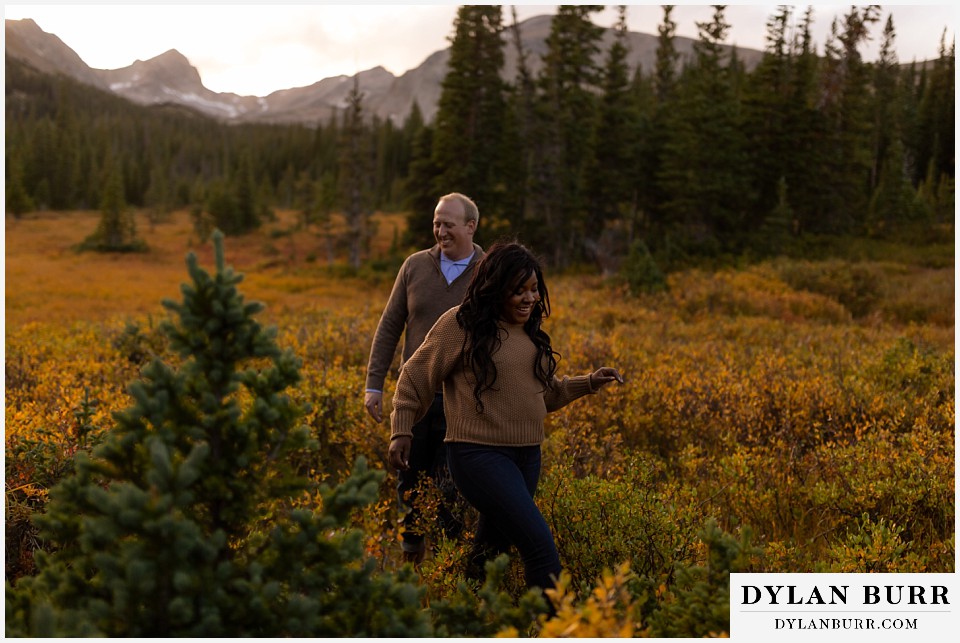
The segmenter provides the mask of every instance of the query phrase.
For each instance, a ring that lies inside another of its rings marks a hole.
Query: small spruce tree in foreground
[[[322,511],[295,508],[293,501],[309,482],[296,474],[296,460],[312,442],[300,420],[304,411],[285,392],[299,381],[298,358],[276,346],[274,330],[261,327],[253,317],[263,306],[246,302],[236,289],[242,277],[224,265],[222,234],[214,234],[216,273],[210,277],[191,252],[187,262],[192,283],[182,286],[183,302],[163,302],[176,315],[162,326],[179,361],[175,368],[156,358],[130,388],[134,405],[115,416],[116,424],[90,456],[78,456],[75,472],[52,489],[46,513],[36,518],[42,535],[54,548],[52,553],[37,552],[37,574],[6,588],[6,636],[184,637],[424,636],[431,632],[409,566],[396,575],[375,573],[373,561],[364,558],[362,533],[347,527],[352,511],[376,498],[382,474],[359,460],[350,478],[335,489],[322,488]]]

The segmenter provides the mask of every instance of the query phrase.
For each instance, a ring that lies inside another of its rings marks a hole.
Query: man
[[[386,375],[391,366],[400,337],[405,332],[402,356],[404,363],[415,352],[440,315],[461,302],[477,261],[484,255],[483,250],[472,241],[479,222],[478,208],[471,199],[461,193],[451,193],[440,198],[434,212],[433,229],[436,245],[408,256],[399,271],[373,340],[367,369],[365,407],[375,422],[383,422],[382,399]],[[450,496],[454,491],[446,467],[445,439],[446,425],[443,410],[442,392],[438,391],[430,411],[413,429],[413,438],[406,466],[398,470],[398,496],[402,507],[408,509],[400,522],[403,526],[402,543],[404,560],[418,564],[423,560],[426,548],[422,529],[417,526],[416,485],[427,477]],[[439,516],[444,532],[452,537],[459,532],[460,525],[447,506],[441,506]]]

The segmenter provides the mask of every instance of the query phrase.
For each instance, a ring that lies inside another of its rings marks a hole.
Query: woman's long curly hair
[[[495,387],[498,372],[492,358],[501,345],[499,323],[504,302],[534,273],[538,281],[539,300],[534,304],[531,314],[524,327],[537,349],[537,357],[534,367],[535,376],[548,388],[557,369],[559,354],[553,351],[549,335],[541,329],[542,321],[550,315],[549,297],[540,262],[526,247],[514,241],[499,241],[493,245],[479,262],[456,316],[459,324],[466,332],[462,349],[465,362],[472,371],[475,381],[474,393],[479,414],[483,412],[482,393]]]

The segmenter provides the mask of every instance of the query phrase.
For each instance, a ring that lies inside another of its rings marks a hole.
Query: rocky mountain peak
[[[7,55],[23,61],[42,72],[50,74],[62,74],[76,79],[83,83],[103,88],[103,84],[95,72],[68,46],[56,35],[43,31],[33,19],[23,19],[21,20],[5,20],[5,50]]]
[[[175,49],[171,49],[161,54],[145,61],[137,60],[129,66],[118,70],[103,70],[111,85],[118,84],[133,84],[156,89],[165,87],[179,91],[201,92],[205,91],[199,72],[189,61],[185,56]]]
[[[308,86],[275,91],[265,98],[214,92],[204,87],[198,70],[176,48],[145,61],[138,60],[124,68],[112,70],[91,69],[59,38],[43,31],[32,19],[6,21],[6,54],[21,60],[43,72],[67,75],[80,81],[115,93],[139,104],[177,104],[227,122],[298,123],[313,125],[325,122],[344,109],[355,78],[364,97],[364,112],[400,123],[408,116],[414,103],[418,104],[425,119],[429,121],[435,115],[449,58],[449,48],[432,53],[417,67],[397,77],[380,65],[354,75],[322,79]],[[540,67],[553,16],[543,15],[527,19],[519,24],[528,70],[535,75]],[[653,69],[658,38],[650,34],[630,33],[628,37],[630,52],[628,62],[632,68]],[[511,82],[516,76],[518,57],[512,38],[505,46],[504,78]],[[750,69],[759,62],[763,52],[738,48],[739,59]],[[693,39],[677,37],[674,44],[681,59],[691,54]],[[613,39],[612,30],[606,30],[597,62],[602,65],[602,58]]]

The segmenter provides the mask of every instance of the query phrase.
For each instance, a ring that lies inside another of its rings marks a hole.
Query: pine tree
[[[662,104],[669,103],[673,96],[677,80],[679,54],[676,50],[675,45],[676,30],[677,24],[671,19],[671,14],[674,7],[670,5],[664,5],[663,21],[658,27],[658,43],[654,73],[654,85],[657,101]]]
[[[631,245],[621,267],[621,273],[631,294],[651,293],[667,289],[668,285],[665,276],[657,264],[644,241],[637,239]]]
[[[331,173],[335,175],[338,170],[340,153],[341,125],[339,113],[333,112],[325,125],[317,127],[310,153],[311,167],[314,173],[319,176],[325,173]]]
[[[743,230],[743,217],[750,204],[750,193],[739,102],[734,89],[735,59],[724,64],[721,44],[729,28],[723,14],[724,6],[716,6],[712,22],[697,23],[701,35],[694,46],[696,59],[684,69],[675,109],[670,114],[671,137],[665,147],[662,167],[659,175],[666,197],[664,208],[673,225],[680,226],[693,247],[699,252],[711,253],[720,250],[735,250],[739,235]]]
[[[435,164],[432,153],[434,133],[434,126],[426,125],[417,132],[413,142],[409,173],[405,183],[406,203],[408,208],[407,223],[404,239],[404,244],[416,248],[430,247],[434,242],[432,223],[433,213],[439,197],[435,188],[442,169]]]
[[[89,182],[81,175],[79,162],[80,148],[80,127],[71,102],[75,97],[71,81],[65,78],[59,78],[56,114],[53,122],[56,131],[55,135],[54,154],[48,161],[47,170],[52,190],[51,195],[52,199],[51,206],[57,209],[66,209],[78,207],[77,197],[82,185]],[[116,162],[116,155],[110,155],[106,162]]]
[[[182,286],[183,300],[163,302],[175,316],[161,325],[175,355],[172,366],[156,358],[130,388],[133,405],[114,416],[116,423],[89,457],[77,456],[75,472],[52,489],[46,513],[36,518],[44,538],[54,545],[53,553],[37,552],[38,574],[6,588],[6,636],[188,637],[365,637],[424,636],[430,633],[409,566],[397,576],[376,573],[374,560],[365,558],[361,533],[348,527],[354,509],[375,500],[383,473],[369,470],[361,459],[348,479],[334,489],[321,487],[322,509],[309,508],[308,482],[299,473],[314,442],[301,421],[305,410],[287,391],[299,382],[299,359],[276,344],[276,328],[264,328],[253,318],[264,306],[245,302],[237,287],[243,277],[225,265],[222,234],[214,235],[216,273],[210,276],[191,253],[186,260],[192,283]]]
[[[336,178],[333,172],[326,172],[314,184],[315,201],[317,208],[315,221],[320,227],[320,236],[324,242],[328,266],[335,262],[335,236],[332,215],[337,203],[337,195]]]
[[[935,162],[932,158],[928,164],[928,171],[926,177],[920,184],[918,190],[918,212],[922,211],[934,224],[941,225],[946,224],[952,228],[955,220],[955,177],[937,173]]]
[[[794,213],[794,233],[811,229],[820,216],[823,199],[822,189],[818,182],[824,152],[822,142],[825,137],[825,120],[819,109],[819,62],[812,37],[813,7],[808,7],[801,21],[792,45],[792,71],[787,88],[788,98],[786,105],[788,126],[784,134],[784,149],[790,151],[784,157],[785,165],[783,175],[790,184],[791,206]]]
[[[250,152],[245,152],[240,155],[236,175],[233,181],[233,189],[235,196],[236,207],[235,214],[235,232],[239,234],[250,232],[259,228],[266,212],[264,211],[265,205],[260,200],[255,175],[252,156]]]
[[[211,181],[206,187],[205,194],[205,209],[209,214],[213,227],[221,231],[227,236],[239,235],[244,232],[240,219],[237,214],[239,208],[233,184],[225,180]]]
[[[252,158],[248,150],[239,154],[236,166],[231,176],[225,179],[211,182],[207,190],[206,208],[212,217],[214,226],[228,236],[236,236],[249,233],[259,228],[265,215],[264,205],[259,199],[254,175]]]
[[[511,4],[510,43],[516,56],[516,76],[507,88],[507,105],[511,134],[504,137],[505,145],[504,157],[505,213],[504,219],[518,238],[527,239],[537,239],[537,234],[530,234],[531,219],[529,210],[528,185],[531,170],[537,154],[538,142],[534,136],[536,93],[535,81],[529,65],[529,52],[524,45],[521,28],[515,6]],[[483,230],[489,229],[485,223]]]
[[[663,5],[663,20],[658,27],[658,41],[655,64],[651,79],[653,96],[648,118],[642,130],[640,148],[638,155],[643,161],[638,169],[641,174],[639,183],[645,187],[640,197],[640,209],[648,214],[647,225],[656,236],[663,236],[668,221],[663,206],[667,199],[658,173],[662,165],[665,148],[668,140],[673,134],[670,123],[671,115],[676,106],[679,55],[676,50],[675,42],[677,25],[671,18],[673,5]]]
[[[633,189],[633,202],[629,216],[628,244],[632,244],[637,236],[652,240],[654,231],[653,206],[656,200],[657,188],[652,179],[655,174],[657,153],[655,116],[657,108],[652,75],[643,73],[643,69],[638,65],[634,71],[630,88],[634,132],[632,136],[635,146],[631,155],[631,164],[625,173],[629,176]]]
[[[288,208],[299,208],[298,202],[297,185],[301,173],[307,170],[296,170],[293,165],[292,161],[288,161],[275,187],[276,203],[279,207]]]
[[[17,219],[34,207],[33,202],[26,190],[23,180],[23,168],[18,154],[14,151],[8,154],[7,172],[8,176],[5,186],[6,208]]]
[[[895,39],[896,35],[891,14],[887,20],[884,30],[878,58],[873,68],[873,79],[872,84],[874,91],[872,137],[872,153],[871,188],[875,189],[880,179],[883,160],[891,143],[891,136],[893,128],[901,131],[902,118],[898,111],[901,107],[898,62],[895,50]]]
[[[124,193],[122,173],[113,162],[108,162],[106,182],[102,192],[100,205],[101,217],[96,229],[79,247],[83,250],[93,250],[101,252],[119,252],[142,251],[146,249],[146,244],[137,237],[134,215],[127,205]]]
[[[620,231],[617,235],[624,244],[617,254],[625,254],[629,243],[622,233],[633,220],[636,203],[634,177],[631,170],[635,162],[634,154],[637,147],[638,115],[630,80],[630,71],[627,59],[629,52],[627,37],[626,6],[620,6],[618,21],[614,28],[615,38],[608,52],[602,78],[602,94],[600,98],[595,135],[593,166],[587,170],[587,182],[594,211],[590,228],[590,237],[596,240],[611,222]]]
[[[401,170],[400,166],[404,152],[403,132],[397,129],[390,119],[382,120],[378,117],[374,117],[372,128],[376,137],[375,168],[374,188],[375,192],[373,203],[374,209],[387,210],[394,210],[394,190],[396,186],[396,180]]]
[[[148,218],[152,226],[167,219],[172,209],[172,199],[167,175],[162,166],[154,166],[150,174],[150,183],[144,195]]]
[[[871,120],[868,99],[869,72],[857,48],[868,38],[869,27],[878,20],[879,6],[872,5],[862,8],[852,6],[843,20],[843,29],[835,21],[832,27],[831,37],[825,45],[824,72],[821,79],[821,110],[825,118],[825,137],[822,145],[817,188],[823,199],[821,218],[815,224],[820,232],[841,233],[855,232],[864,220],[868,210],[871,160],[870,130]]]
[[[630,83],[630,67],[627,61],[629,53],[626,8],[622,4],[619,8],[619,17],[614,28],[614,40],[607,53],[607,58],[602,77],[602,90],[597,117],[595,154],[597,184],[594,188],[594,204],[607,220],[620,218],[630,206],[633,200],[633,191],[628,170],[633,165],[633,154],[636,147],[635,137],[637,116]],[[602,197],[607,203],[598,203]]]
[[[306,170],[302,170],[292,184],[290,191],[292,196],[291,204],[299,213],[297,226],[304,230],[308,230],[311,224],[316,220],[319,207],[317,200],[318,194],[316,183]]]
[[[434,124],[433,163],[441,172],[434,187],[434,201],[442,194],[457,191],[468,195],[477,203],[483,217],[494,217],[500,214],[503,189],[500,169],[504,142],[503,135],[506,110],[505,85],[501,77],[504,61],[502,31],[502,8],[498,5],[463,5],[458,8],[455,20],[447,72],[443,80]]]
[[[758,207],[751,220],[755,223],[759,214],[770,210],[778,200],[778,181],[787,175],[789,159],[794,152],[789,146],[789,135],[791,126],[795,126],[790,120],[791,115],[796,113],[793,103],[792,86],[795,63],[789,35],[793,8],[784,4],[767,22],[766,47],[761,61],[751,76],[744,103],[746,122],[745,128],[749,137],[749,151],[753,168],[752,183],[758,195]]]
[[[955,44],[946,46],[946,30],[941,39],[939,56],[930,72],[928,81],[922,84],[922,95],[918,112],[918,151],[917,155],[918,175],[917,180],[923,179],[930,188],[947,178],[953,179],[955,174]]]
[[[361,265],[362,253],[367,241],[367,226],[369,211],[371,166],[372,162],[368,133],[363,121],[362,94],[359,90],[358,78],[354,76],[354,85],[347,98],[347,107],[341,132],[338,180],[338,202],[344,214],[347,225],[347,241],[349,245],[349,265],[357,270]]]
[[[538,83],[540,94],[537,108],[536,141],[538,145],[531,174],[531,208],[543,235],[536,245],[551,254],[553,265],[563,266],[580,257],[583,249],[579,242],[585,238],[590,226],[586,184],[586,169],[590,167],[594,151],[592,144],[596,110],[596,93],[600,83],[600,73],[595,60],[603,30],[591,22],[591,15],[603,9],[600,5],[560,5],[553,19]]]
[[[898,128],[894,128],[890,142],[886,149],[878,184],[871,199],[867,222],[867,233],[875,235],[895,233],[900,225],[920,216],[916,206],[916,192],[912,187],[905,168],[903,147],[898,134]]]
[[[785,177],[781,177],[777,184],[777,201],[776,205],[763,221],[759,229],[759,238],[756,243],[757,248],[762,254],[775,255],[782,253],[789,242],[793,228],[795,214],[788,200],[788,185]]]

